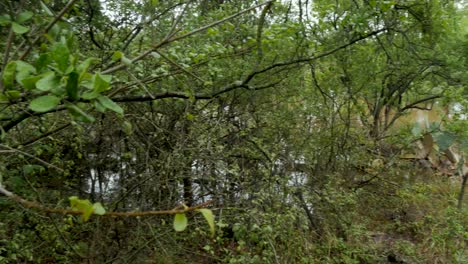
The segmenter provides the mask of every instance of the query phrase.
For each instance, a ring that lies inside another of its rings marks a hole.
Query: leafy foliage
[[[467,209],[463,206],[467,149],[467,76],[468,41],[466,4],[462,1],[423,0],[289,1],[123,1],[68,1],[4,1],[0,3],[0,176],[0,254],[0,262],[77,263],[81,262],[164,263],[376,263],[385,261],[466,263]]]

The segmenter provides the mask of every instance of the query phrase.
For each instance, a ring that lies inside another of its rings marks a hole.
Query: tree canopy
[[[468,6],[463,0],[284,0],[280,1],[228,0],[117,0],[39,0],[6,0],[0,4],[0,262],[77,263],[382,263],[462,263],[468,260],[466,247],[468,210],[463,205],[468,174],[467,74],[468,58]]]

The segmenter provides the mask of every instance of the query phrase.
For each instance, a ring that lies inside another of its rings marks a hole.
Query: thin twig
[[[67,4],[60,12],[46,27],[43,33],[38,35],[31,43],[26,51],[20,56],[19,60],[24,60],[29,54],[32,50],[34,46],[42,37],[45,34],[53,27],[74,4],[74,3],[78,1],[79,0],[70,0]]]
[[[272,1],[267,2],[263,3],[244,10],[225,18],[214,22],[207,25],[194,30],[182,35],[173,37],[170,34],[158,43],[148,50],[139,55],[131,60],[131,64],[141,60],[147,56],[152,52],[168,44],[188,37],[208,29],[209,28],[216,26],[241,15],[271,2]],[[106,74],[112,73],[127,67],[127,64],[120,64],[116,66],[106,70],[101,73]]]
[[[256,39],[257,43],[257,66],[259,66],[263,58],[262,39],[262,33],[265,21],[266,15],[268,11],[271,7],[273,2],[269,2],[263,9],[260,16],[257,28],[257,35]]]
[[[72,124],[69,122],[62,126],[50,131],[43,134],[39,136],[22,143],[19,143],[10,147],[15,148],[16,148],[19,146],[27,146],[36,142],[42,139],[58,132],[66,128]]]
[[[272,64],[258,71],[254,71],[247,76],[244,82],[247,83],[257,75],[267,72],[275,68],[287,66],[294,64],[298,64],[302,63],[311,62],[330,55],[335,53],[348,47],[353,45],[358,42],[377,35],[389,29],[383,28],[377,30],[361,36],[347,43],[330,50],[322,53],[318,55],[307,58],[302,58],[294,60]]]
[[[0,148],[1,147],[8,149],[8,150],[16,152],[34,159],[47,166],[48,167],[53,168],[61,172],[64,172],[64,170],[58,167],[43,160],[35,156],[20,150],[16,149],[13,148],[6,145],[0,144]]]
[[[150,95],[150,98],[154,100],[155,98],[153,94],[149,91],[145,85],[145,84],[129,71],[127,69],[127,72],[135,81],[148,95],[149,97]]]
[[[186,4],[182,11],[179,15],[175,20],[168,34],[167,33],[168,38],[172,38],[179,30],[177,30],[177,27],[180,23],[181,22],[184,15],[188,8],[189,4],[190,3],[186,3]]]
[[[155,52],[157,53],[163,58],[173,65],[189,75],[202,82],[203,84],[205,81],[193,73],[187,70],[183,67],[163,54],[159,51],[156,50]]]

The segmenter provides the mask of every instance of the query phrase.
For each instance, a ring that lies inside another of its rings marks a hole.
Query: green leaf
[[[48,53],[42,53],[36,61],[35,64],[35,66],[38,72],[39,72],[43,69],[50,64],[51,60],[51,59]]]
[[[88,208],[93,206],[89,200],[85,199],[80,199],[76,196],[72,196],[70,197],[69,198],[71,207],[74,209],[81,211]]]
[[[67,68],[63,73],[65,74],[63,75],[67,75],[74,71],[75,67],[74,68],[73,64],[70,64]]]
[[[48,91],[55,87],[58,87],[60,84],[60,79],[57,77],[56,77],[54,72],[50,71],[50,72],[45,73],[42,78],[38,81],[37,80],[36,87],[37,89],[43,91]]]
[[[123,53],[120,51],[115,51],[113,55],[112,56],[112,60],[116,61],[122,58],[123,57]]]
[[[94,75],[89,73],[90,72],[84,72],[84,73],[80,75],[80,80],[79,78],[80,84],[80,85],[85,87],[89,90],[92,90],[93,88],[94,79]]]
[[[62,72],[62,73],[66,71],[69,65],[69,57],[70,55],[68,47],[63,43],[61,42],[57,42],[54,46],[51,54],[53,59],[57,64],[58,69]]]
[[[12,27],[13,31],[17,34],[21,34],[20,35],[25,33],[29,31],[29,28],[25,26],[23,26],[15,22],[12,22]]]
[[[94,214],[100,215],[104,215],[106,212],[106,211],[102,205],[102,204],[98,202],[93,204],[93,208]]]
[[[35,14],[29,11],[24,11],[26,12],[21,12],[17,17],[16,22],[21,23],[25,22],[32,18],[32,16]]]
[[[16,90],[9,90],[5,92],[5,96],[6,95],[8,99],[14,99],[12,100],[19,98],[20,94],[21,94],[20,91]]]
[[[180,232],[185,230],[187,226],[188,221],[186,215],[182,213],[180,214],[176,214],[174,218],[173,226],[175,230],[175,231]]]
[[[93,100],[93,104],[96,110],[102,113],[103,113],[107,110],[106,109],[101,103],[100,104],[98,100]]]
[[[85,74],[88,70],[88,69],[91,65],[97,61],[97,59],[92,57],[90,58],[89,58],[84,61],[77,66],[77,72],[78,72],[80,76],[79,80],[81,81],[83,78]]]
[[[90,217],[92,213],[93,213],[95,209],[93,205],[89,200],[85,200],[81,199],[75,196],[71,196],[73,197],[69,197],[71,207],[75,210],[81,211],[82,213],[82,217],[83,221],[87,221]]]
[[[71,207],[75,207],[73,206],[77,203],[78,197],[76,196],[72,196],[70,197],[69,198],[69,199]]]
[[[464,153],[468,153],[468,138],[464,137],[466,138],[461,138],[460,141],[460,147],[459,145],[460,150]]]
[[[67,103],[66,106],[72,116],[75,117],[78,121],[85,122],[94,122],[95,120],[95,118],[93,116],[89,115],[76,105],[69,103]]]
[[[97,99],[104,107],[113,111],[119,114],[123,114],[123,109],[117,104],[109,98],[106,96],[99,96]]]
[[[27,183],[23,177],[19,176],[13,176],[9,181],[11,184],[14,190],[18,189],[19,190],[23,189],[26,185]]]
[[[9,15],[1,15],[0,18],[0,26],[5,26],[11,23],[11,19]]]
[[[13,87],[15,77],[16,69],[17,65],[15,61],[12,61],[8,63],[4,70],[3,75],[3,83],[6,89],[9,89]]]
[[[26,78],[22,80],[21,81],[22,86],[26,89],[28,90],[32,90],[36,87],[35,85],[39,79],[40,80],[43,77],[41,76],[33,76]]]
[[[202,209],[197,209],[196,211],[200,212],[203,215],[207,222],[210,228],[211,234],[213,237],[215,234],[215,227],[214,216],[211,210],[209,209],[204,208]]]
[[[53,109],[54,108],[60,103],[61,99],[55,96],[49,95],[44,95],[46,96],[41,96],[36,98],[31,101],[29,106],[31,110],[32,110],[36,112],[46,112]]]
[[[87,207],[87,208],[83,210],[82,219],[84,221],[88,221],[94,210],[92,206],[91,207]]]
[[[455,142],[456,138],[454,135],[448,132],[438,132],[440,133],[436,133],[433,135],[434,139],[439,147],[440,152],[441,151],[445,151],[447,149]]]
[[[96,98],[101,95],[100,94],[93,91],[89,92],[86,92],[81,95],[81,99],[82,98],[86,100],[91,100]]]
[[[429,126],[429,130],[432,131],[438,130],[440,127],[441,123],[439,122],[431,122]]]
[[[208,36],[213,36],[217,34],[218,34],[218,30],[214,28],[208,28],[207,33]]]
[[[66,88],[67,94],[72,100],[77,100],[79,99],[78,88],[78,84],[79,74],[75,72],[71,72],[68,77]]]
[[[159,54],[156,52],[151,52],[150,55],[155,58],[158,59],[161,57],[160,54]]]
[[[44,1],[39,1],[40,4],[42,8],[48,16],[49,16],[53,17],[54,15],[50,9],[42,2]]]
[[[16,81],[20,84],[22,80],[31,76],[31,75],[36,73],[36,71],[35,67],[28,63],[23,61],[16,61],[16,72],[17,70],[16,77]]]
[[[81,216],[83,221],[88,221],[94,210],[93,206],[91,205],[89,206],[88,206],[84,208],[83,208],[82,212],[82,216]],[[88,201],[90,203],[87,199],[86,201]]]
[[[93,90],[98,93],[101,93],[109,89],[111,78],[113,76],[107,75],[101,75],[98,73],[96,73],[94,77],[93,84]]]

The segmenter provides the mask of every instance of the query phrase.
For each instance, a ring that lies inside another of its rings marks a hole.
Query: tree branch
[[[358,42],[366,39],[376,35],[387,30],[387,28],[383,28],[361,36],[356,39],[349,42],[345,44],[328,51],[320,54],[316,56],[289,61],[276,63],[257,71],[254,71],[247,76],[244,82],[247,83],[257,75],[268,71],[275,68],[280,67],[288,66],[294,64],[309,62],[328,56],[336,52],[346,48]]]
[[[400,112],[404,111],[408,109],[414,108],[418,108],[416,106],[421,103],[433,100],[438,98],[442,98],[442,96],[440,95],[435,95],[425,98],[421,99],[407,105],[400,110]]]
[[[147,56],[152,52],[170,43],[186,38],[220,24],[237,17],[245,13],[255,9],[263,5],[270,3],[271,1],[267,2],[263,3],[241,11],[237,13],[223,19],[214,22],[207,25],[194,30],[182,35],[173,37],[171,36],[172,32],[162,40],[151,48],[147,50],[133,59],[131,60],[131,64],[141,60]],[[128,66],[125,64],[119,64],[119,65],[103,71],[102,74],[106,74],[113,73]]]
[[[247,75],[243,81],[236,81],[226,86],[219,91],[209,95],[201,94],[189,95],[189,94],[177,92],[166,92],[151,96],[146,95],[124,96],[112,98],[113,101],[118,102],[139,102],[168,98],[175,98],[188,99],[192,98],[199,99],[211,99],[220,95],[239,88],[244,88],[252,90],[257,90],[257,88],[246,85],[257,75],[279,67],[289,66],[290,65],[313,61],[325,57],[365,39],[376,35],[386,30],[386,27],[372,32],[331,50],[313,57],[294,60],[292,61],[276,63],[257,71],[254,71]],[[2,127],[5,133],[24,120],[32,116],[37,116],[56,111],[60,111],[64,109],[64,106],[60,106],[46,113],[30,113],[26,112]],[[219,24],[231,18],[238,16],[242,13],[256,8],[261,5],[257,5],[257,6],[247,9],[229,17],[203,27],[203,30],[215,25]],[[112,68],[102,72],[104,73],[110,73],[126,67],[123,63]],[[133,62],[141,59],[153,50],[149,50],[131,61]],[[183,36],[188,36],[194,34],[202,29],[198,29],[184,35]],[[159,47],[164,44],[163,42],[159,43]],[[168,43],[174,40],[170,39],[167,43]],[[180,39],[182,36],[173,39]]]
[[[401,117],[406,110],[416,108],[416,109],[425,110],[431,110],[429,109],[416,106],[421,103],[433,100],[442,97],[441,95],[434,95],[426,98],[421,99],[407,105],[399,110],[393,117],[390,122],[386,125],[384,129],[385,131],[389,129],[396,121],[397,119]]]
[[[31,43],[26,51],[20,56],[19,60],[24,60],[32,50],[34,45],[41,39],[43,35],[44,35],[53,27],[74,4],[74,3],[78,1],[79,0],[70,0],[67,4],[60,12],[46,27],[43,33],[37,36]]]
[[[72,123],[67,123],[55,129],[45,133],[39,136],[29,140],[25,142],[10,146],[13,148],[16,148],[20,146],[27,146],[36,142],[42,139],[58,132],[70,126],[71,124]]]
[[[47,112],[40,112],[42,113],[36,112],[31,112],[25,111],[15,118],[13,119],[5,125],[0,128],[5,132],[7,132],[26,119],[30,117],[36,116],[40,116],[48,113],[60,111],[66,109],[65,106],[61,105]]]
[[[182,71],[196,79],[203,83],[205,82],[205,81],[193,73],[186,69],[182,66],[180,65],[176,62],[172,60],[168,57],[163,54],[163,53],[159,51],[154,51],[157,53],[164,59],[170,63],[171,64],[178,68]]]
[[[206,207],[214,201],[208,201],[195,206],[184,208],[183,204],[169,210],[151,211],[144,211],[122,212],[108,212],[101,216],[114,217],[133,217],[144,216],[167,215],[171,215],[185,213],[197,210],[198,209]],[[84,213],[81,211],[73,210],[69,209],[53,208],[47,207],[43,205],[36,202],[27,200],[11,192],[6,189],[0,184],[0,193],[4,195],[29,209],[34,209],[46,213],[58,214],[69,215],[81,215]]]

